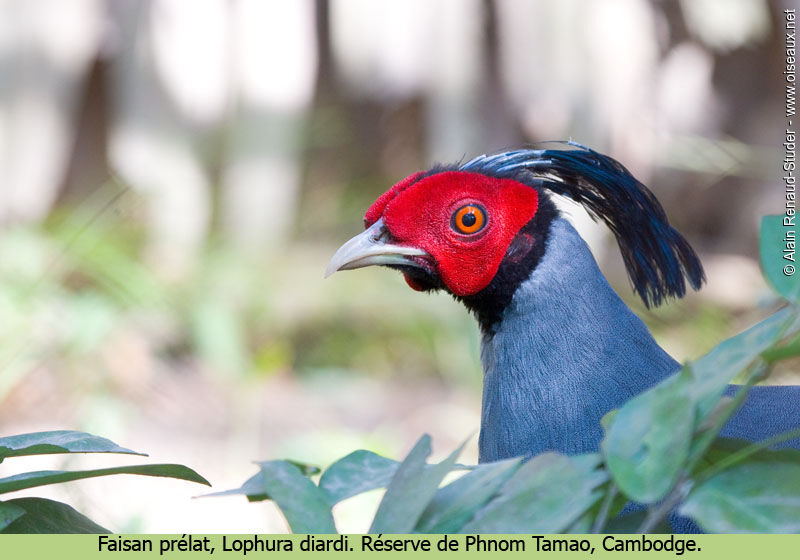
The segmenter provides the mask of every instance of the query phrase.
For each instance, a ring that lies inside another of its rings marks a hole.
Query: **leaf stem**
[[[647,515],[636,532],[640,534],[650,533],[658,524],[662,520],[681,502],[685,499],[692,487],[691,481],[685,480],[681,480],[676,485],[673,490],[655,509],[649,508]]]
[[[747,377],[746,382],[733,398],[726,410],[717,419],[713,426],[705,432],[697,444],[692,451],[686,466],[686,472],[691,472],[717,437],[724,426],[733,414],[742,404],[748,393],[750,388],[767,374],[771,366],[763,360],[757,360],[749,366],[751,373]]]
[[[800,355],[800,340],[783,346],[770,348],[764,351],[761,355],[764,360],[769,363],[773,363]]]
[[[699,442],[691,452],[685,468],[663,501],[654,509],[648,509],[648,513],[637,532],[646,533],[650,531],[680,503],[684,500],[694,485],[691,479],[690,474],[711,445],[718,436],[721,430],[733,414],[741,405],[753,385],[765,377],[771,368],[771,364],[764,359],[758,359],[751,362],[747,368],[752,372],[747,377],[747,381],[737,393],[727,408],[717,419],[713,426],[705,432]]]
[[[749,445],[735,452],[714,464],[696,476],[696,481],[698,482],[706,480],[726,469],[731,467],[752,455],[773,445],[794,439],[800,438],[800,428],[776,435],[760,442]]]
[[[590,532],[594,534],[599,533],[605,526],[612,504],[618,493],[618,486],[612,481],[607,492],[598,514],[593,523]]]

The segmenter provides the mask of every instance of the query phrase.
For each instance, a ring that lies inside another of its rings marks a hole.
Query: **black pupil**
[[[473,226],[477,222],[477,218],[473,212],[471,212],[462,216],[462,225],[468,228]]]

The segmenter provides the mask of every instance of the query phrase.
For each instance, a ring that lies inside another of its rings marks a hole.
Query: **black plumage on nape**
[[[619,162],[574,142],[567,142],[572,149],[525,149],[477,157],[459,166],[458,170],[482,173],[491,176],[514,179],[539,190],[544,189],[570,198],[581,204],[593,218],[602,220],[616,236],[626,268],[635,290],[647,306],[660,304],[668,297],[682,297],[686,291],[686,279],[693,289],[698,289],[705,279],[702,265],[690,245],[669,223],[662,207],[654,195]]]

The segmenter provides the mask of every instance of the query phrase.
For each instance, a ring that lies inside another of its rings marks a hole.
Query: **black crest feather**
[[[682,297],[686,291],[686,279],[693,289],[698,289],[705,279],[702,265],[690,245],[669,223],[662,207],[654,195],[619,162],[579,144],[569,142],[570,149],[524,149],[477,157],[459,166],[460,170],[517,180],[538,189],[542,188],[570,198],[583,205],[594,219],[601,219],[616,236],[627,270],[635,290],[647,306],[658,306],[668,297]]]

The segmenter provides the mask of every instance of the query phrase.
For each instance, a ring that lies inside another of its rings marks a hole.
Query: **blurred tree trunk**
[[[77,0],[69,3],[56,0],[0,0],[0,106],[0,223],[37,221],[45,217],[55,199],[68,163],[75,136],[76,115],[87,73],[99,44],[102,26],[102,6],[99,0]]]
[[[219,0],[185,3],[168,0],[126,0],[109,2],[109,10],[116,29],[114,51],[110,67],[112,114],[109,138],[109,153],[111,166],[125,181],[145,196],[148,216],[151,259],[167,272],[180,275],[191,263],[192,257],[205,241],[210,222],[211,208],[209,180],[196,137],[199,132],[219,120],[226,102],[224,87],[225,66],[220,53],[227,39],[226,2]]]
[[[227,144],[221,179],[221,217],[224,231],[240,247],[255,250],[273,250],[283,245],[294,226],[301,172],[301,158],[308,110],[312,100],[317,69],[317,52],[313,0],[295,0],[291,2],[276,0],[239,0],[233,4],[230,86],[232,90],[232,111],[226,128]]]

